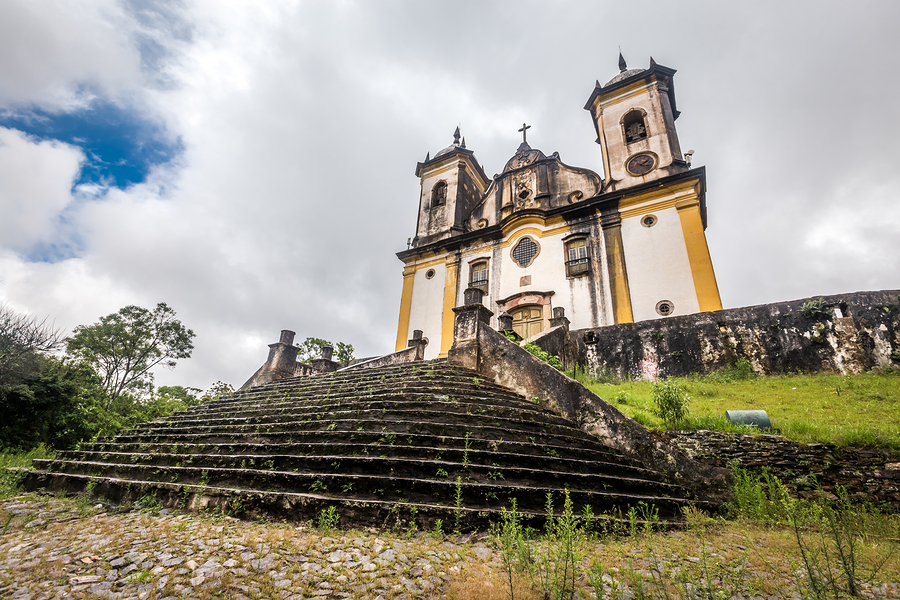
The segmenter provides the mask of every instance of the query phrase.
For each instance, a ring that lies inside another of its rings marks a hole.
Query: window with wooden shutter
[[[566,242],[566,262],[567,276],[576,276],[589,272],[590,266],[587,243],[586,238],[577,238]]]
[[[488,294],[488,261],[481,261],[470,266],[470,278],[469,287],[481,289],[484,294]]]

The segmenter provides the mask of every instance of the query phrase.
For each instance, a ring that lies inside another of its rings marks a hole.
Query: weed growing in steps
[[[318,515],[318,529],[328,532],[334,531],[338,529],[340,517],[335,507],[330,505],[327,509],[322,509]]]
[[[461,476],[457,476],[454,497],[454,533],[459,536],[460,530],[461,515],[463,506],[462,497],[462,483]]]

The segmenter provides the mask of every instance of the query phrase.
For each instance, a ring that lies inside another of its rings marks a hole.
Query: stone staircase
[[[152,497],[165,506],[197,510],[214,509],[245,518],[264,517],[298,521],[315,520],[322,511],[334,506],[342,526],[409,527],[431,528],[441,518],[444,529],[484,530],[514,498],[527,525],[542,525],[547,495],[552,493],[556,514],[560,513],[565,488],[579,513],[589,504],[594,514],[621,520],[633,506],[641,518],[658,509],[659,518],[678,522],[686,503],[705,504],[688,498],[685,490],[578,429],[577,425],[470,371],[438,360],[280,380],[137,427],[111,438],[84,445],[79,451],[60,452],[54,460],[36,460],[25,484],[30,489],[95,493],[117,502]]]

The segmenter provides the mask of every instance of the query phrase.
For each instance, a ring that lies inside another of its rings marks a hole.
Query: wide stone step
[[[319,393],[307,392],[291,394],[275,394],[270,396],[250,398],[235,398],[228,402],[204,404],[190,409],[187,413],[205,416],[213,416],[225,412],[265,410],[286,406],[302,406],[325,402],[336,403],[365,400],[410,400],[424,402],[456,403],[461,402],[478,402],[486,406],[536,407],[533,403],[529,403],[521,396],[509,392],[499,393],[482,390],[455,390],[451,387],[411,386],[383,386],[376,390],[362,392],[352,391],[337,393]]]
[[[93,488],[115,501],[153,495],[166,505],[196,509],[215,508],[242,516],[314,520],[322,509],[336,507],[345,526],[392,526],[391,518],[431,527],[436,520],[460,522],[460,529],[484,528],[499,519],[501,509],[515,500],[525,523],[542,523],[548,493],[561,511],[563,491],[567,489],[578,512],[588,506],[596,514],[607,513],[609,519],[659,514],[660,518],[680,521],[684,506],[693,502],[684,489],[662,474],[643,468],[637,459],[609,448],[571,422],[512,391],[477,377],[473,372],[439,363],[402,365],[282,380],[239,393],[83,446],[81,451],[59,453],[56,459],[35,461],[36,470],[27,475],[26,486],[78,492]]]
[[[117,442],[170,442],[207,440],[211,443],[223,443],[244,441],[293,443],[305,437],[311,441],[323,441],[320,436],[349,436],[350,440],[359,439],[370,439],[373,435],[386,440],[380,443],[388,445],[405,443],[412,444],[413,435],[423,435],[445,439],[451,438],[463,441],[469,433],[470,444],[479,441],[487,443],[526,442],[540,446],[557,447],[563,445],[579,447],[589,447],[600,446],[599,442],[579,430],[552,427],[536,428],[490,425],[470,425],[450,427],[446,424],[438,422],[380,421],[381,431],[376,433],[369,431],[357,420],[336,420],[329,422],[304,422],[284,423],[269,427],[258,425],[182,428],[175,427],[151,432],[140,432],[118,435],[113,439]]]
[[[44,473],[29,478],[26,483],[30,488],[81,494],[89,489],[97,496],[120,502],[152,497],[164,507],[211,511],[249,519],[262,518],[315,522],[320,513],[333,507],[339,518],[339,526],[416,529],[433,530],[439,520],[445,533],[457,528],[461,531],[485,530],[500,519],[500,511],[423,503],[402,503],[386,501],[339,498],[318,494],[272,492],[209,486],[196,486],[158,482],[133,481],[119,478],[93,478],[81,475],[64,473]],[[619,528],[628,521],[627,512],[615,511],[609,514],[598,514],[592,528],[598,531]],[[537,530],[543,528],[547,516],[544,510],[519,509],[522,525]],[[653,512],[647,504],[638,504],[636,524],[645,523],[644,516]],[[654,525],[676,527],[682,524],[680,519],[671,518],[662,523],[650,518]],[[556,508],[563,503],[562,493],[555,489],[552,493]]]
[[[616,464],[535,457],[503,453],[483,453],[433,450],[428,456],[406,456],[395,454],[350,455],[318,453],[314,455],[280,454],[145,454],[109,453],[74,451],[54,459],[38,460],[34,466],[43,470],[53,471],[64,470],[65,465],[77,463],[138,466],[147,468],[168,467],[255,469],[270,471],[331,473],[360,475],[372,473],[377,469],[395,475],[406,472],[420,473],[427,478],[453,478],[458,475],[484,482],[503,480],[515,481],[522,485],[538,484],[545,476],[555,478],[567,473],[583,487],[612,486],[619,491],[626,489],[642,489],[652,485],[669,495],[685,493],[679,486],[659,483],[657,474],[643,469],[624,467]]]
[[[346,431],[363,431],[382,428],[392,423],[389,427],[395,431],[400,423],[423,423],[440,424],[443,433],[450,434],[456,431],[467,430],[474,420],[469,413],[435,409],[386,407],[381,409],[329,411],[309,411],[304,414],[295,413],[278,416],[268,415],[244,419],[220,419],[207,424],[200,421],[174,421],[170,423],[157,423],[135,430],[141,433],[150,434],[165,431],[177,433],[194,432],[206,432],[213,433],[234,432],[281,431],[335,429]],[[511,437],[519,437],[549,430],[568,437],[586,440],[592,438],[587,434],[570,426],[563,420],[540,418],[533,414],[514,411],[503,411],[499,414],[482,413],[478,415],[478,424],[482,427],[490,426],[509,429]]]
[[[379,434],[370,434],[366,437],[357,435],[354,441],[348,441],[348,436],[328,431],[329,441],[301,441],[290,443],[208,443],[204,438],[200,441],[159,443],[153,442],[98,442],[83,444],[85,451],[93,454],[116,453],[125,456],[144,453],[184,455],[188,454],[259,455],[268,453],[283,455],[332,455],[361,456],[366,454],[439,459],[443,457],[461,462],[461,456],[468,452],[472,461],[488,464],[501,460],[554,461],[567,461],[579,468],[599,468],[603,465],[614,464],[624,468],[640,470],[645,478],[661,478],[661,474],[647,475],[654,472],[646,470],[635,461],[621,456],[613,450],[599,445],[593,448],[574,448],[570,446],[539,446],[531,443],[505,442],[499,443],[482,440],[471,440],[467,451],[464,438],[442,438],[434,436],[411,436],[412,443],[387,444]],[[78,457],[80,453],[74,451],[58,453],[61,458]]]
[[[234,404],[219,407],[214,410],[202,410],[201,406],[159,420],[154,422],[170,422],[182,420],[210,420],[224,417],[247,418],[262,414],[280,414],[286,412],[307,410],[322,407],[388,406],[392,404],[408,406],[440,405],[450,410],[457,410],[476,407],[481,411],[494,410],[517,410],[557,420],[564,421],[562,417],[542,410],[536,404],[524,402],[521,397],[514,396],[504,397],[475,394],[461,394],[449,395],[431,391],[410,393],[401,393],[396,390],[387,390],[375,395],[368,395],[363,398],[353,396],[339,397],[330,397],[320,396],[312,397],[302,396],[285,400],[280,399],[266,403],[255,402]],[[137,427],[150,425],[142,424]]]
[[[370,420],[392,413],[405,414],[416,412],[431,414],[453,415],[458,421],[465,421],[475,417],[489,416],[571,427],[570,423],[564,418],[538,410],[528,405],[509,406],[501,405],[488,405],[477,402],[437,402],[433,400],[407,399],[401,397],[374,401],[358,401],[281,404],[276,406],[217,413],[213,415],[200,415],[192,413],[183,413],[177,418],[163,419],[138,426],[135,430],[154,430],[170,426],[209,425],[233,424],[238,422],[267,423],[302,418],[306,420],[321,419],[323,415],[329,416],[353,415]]]
[[[677,516],[688,500],[651,493],[637,480],[621,492],[610,486],[605,489],[576,487],[577,481],[565,477],[549,478],[539,483],[525,483],[501,481],[481,482],[470,477],[453,479],[428,479],[400,474],[383,475],[330,473],[288,472],[249,469],[174,467],[151,467],[139,465],[113,465],[105,463],[66,463],[66,473],[98,478],[118,478],[133,481],[158,482],[284,493],[315,493],[337,498],[427,503],[439,505],[455,505],[458,501],[461,506],[483,510],[498,510],[503,506],[509,506],[513,499],[524,510],[540,511],[545,504],[547,493],[566,488],[578,512],[589,506],[593,512],[625,511],[640,503],[653,504],[663,516]],[[43,470],[49,474],[58,471]]]

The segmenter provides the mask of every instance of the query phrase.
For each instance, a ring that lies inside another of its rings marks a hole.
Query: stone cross
[[[527,142],[526,138],[527,130],[528,129],[532,127],[525,124],[524,122],[523,125],[518,131],[523,133],[523,143]]]

